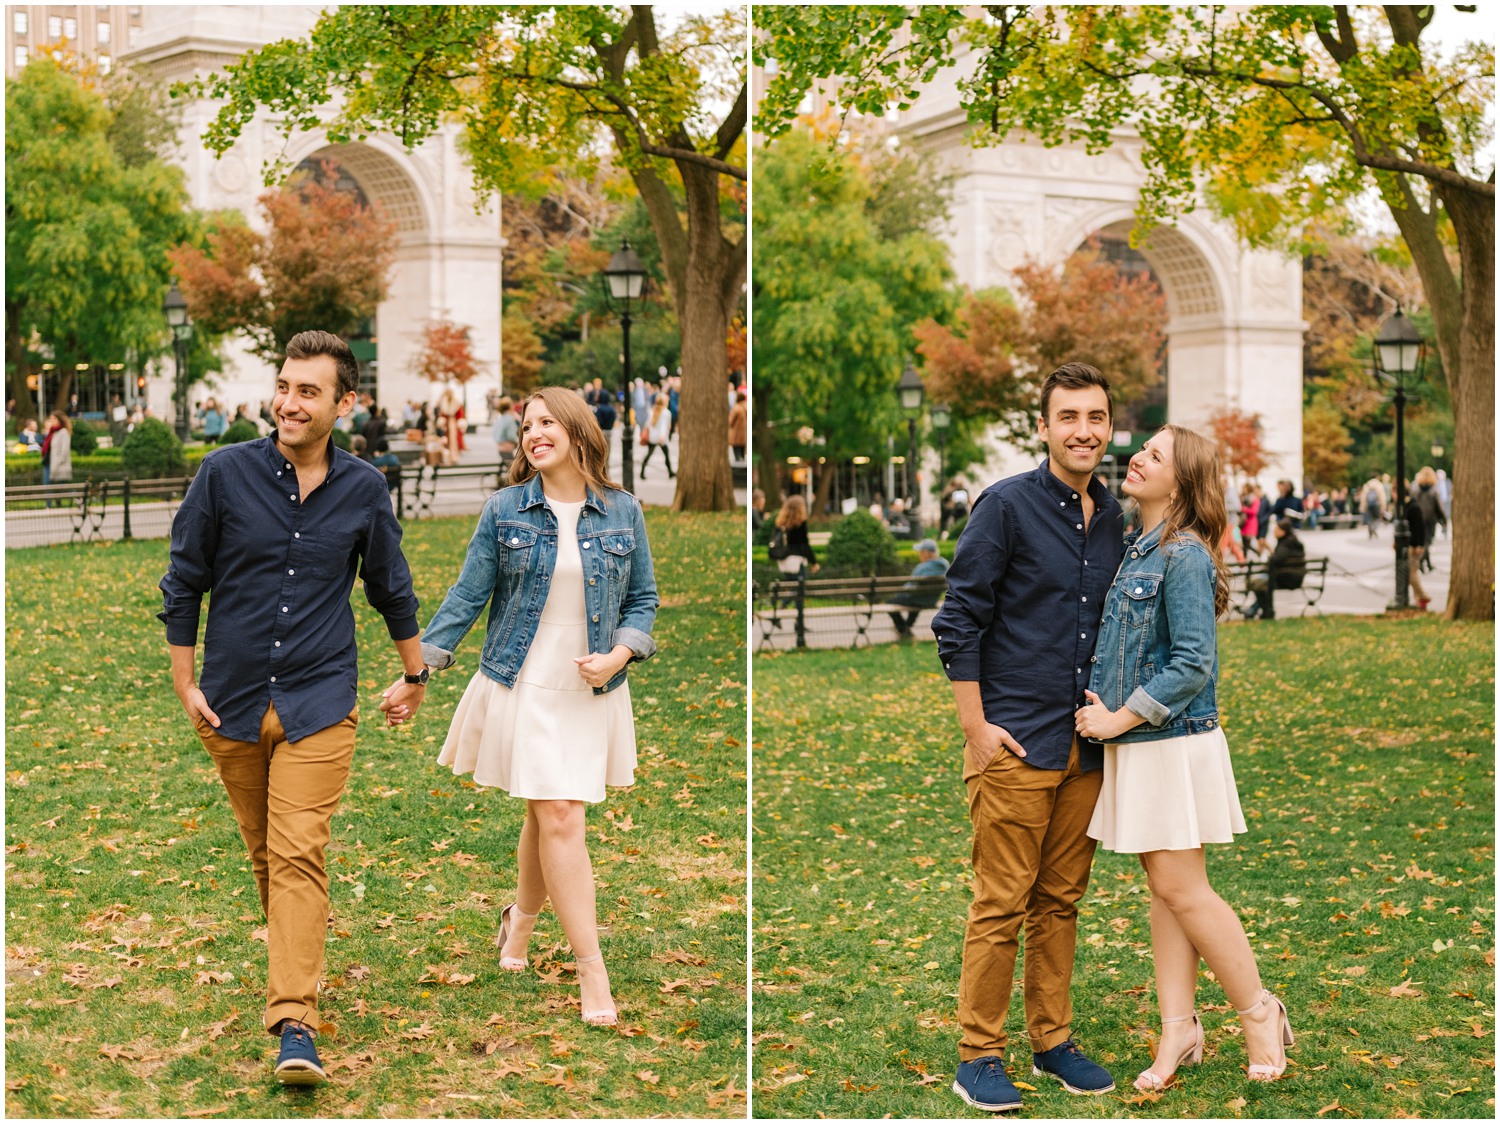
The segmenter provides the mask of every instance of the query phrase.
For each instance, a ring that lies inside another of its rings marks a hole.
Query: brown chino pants
[[[343,794],[352,762],[358,708],[337,724],[295,742],[288,741],[273,704],[265,713],[258,742],[236,741],[220,736],[204,718],[196,720],[196,730],[217,767],[249,852],[263,910],[268,920],[268,991],[264,1025],[272,1032],[282,1019],[293,1018],[317,1029],[322,1025],[316,1005],[329,912],[329,883],[324,858],[331,831],[331,819]]]
[[[1020,929],[1025,926],[1024,993],[1026,1024],[1032,1050],[1041,1053],[1069,1039],[1072,1015],[1070,991],[1076,944],[1076,905],[1087,885],[1096,842],[1085,834],[1102,784],[1102,770],[1080,771],[1076,738],[1065,770],[1039,769],[1002,749],[982,772],[976,769],[965,747],[965,774],[973,833],[972,855],[974,898],[969,910],[959,994],[960,1060],[967,1061],[989,1055],[1004,1056],[1007,1040],[1004,1025],[1012,990]]]

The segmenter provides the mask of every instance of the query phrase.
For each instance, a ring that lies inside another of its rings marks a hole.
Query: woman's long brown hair
[[[788,530],[806,523],[808,519],[808,510],[805,499],[800,493],[791,493],[784,502],[775,520],[775,526],[784,530]]]
[[[564,387],[549,386],[538,389],[521,403],[518,411],[519,427],[524,427],[526,411],[535,403],[540,402],[562,424],[568,435],[574,457],[588,487],[598,494],[601,503],[607,504],[606,488],[620,488],[608,478],[607,466],[609,443],[592,411],[576,393]],[[539,472],[524,453],[522,440],[510,467],[509,482],[513,485],[524,483]],[[518,437],[524,435],[518,428]]]
[[[1162,427],[1173,435],[1173,460],[1177,489],[1166,510],[1161,542],[1165,543],[1185,532],[1201,540],[1214,563],[1216,573],[1215,616],[1221,616],[1227,608],[1231,597],[1229,576],[1220,548],[1227,525],[1227,514],[1216,446],[1211,440],[1194,431],[1173,423]]]

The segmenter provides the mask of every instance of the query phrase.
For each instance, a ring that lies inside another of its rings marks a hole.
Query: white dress
[[[517,798],[575,800],[597,803],[606,799],[606,786],[633,785],[636,760],[635,735],[628,683],[597,696],[579,674],[573,658],[589,654],[583,565],[576,532],[583,502],[567,503],[547,499],[558,523],[558,556],[549,591],[533,641],[512,689],[477,671],[456,708],[438,763],[451,766],[455,774],[472,773],[477,784],[500,788]]]
[[[1110,851],[1133,854],[1161,850],[1195,849],[1207,843],[1226,843],[1247,829],[1238,797],[1227,742],[1220,726],[1205,732],[1157,740],[1105,745],[1102,789],[1086,834]]]

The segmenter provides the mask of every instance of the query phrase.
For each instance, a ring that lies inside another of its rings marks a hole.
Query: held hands
[[[602,688],[627,665],[631,657],[631,650],[623,645],[617,645],[610,653],[592,653],[586,656],[573,658],[580,676],[591,688]]]
[[[382,700],[378,708],[386,714],[388,726],[397,726],[413,717],[425,698],[426,685],[407,684],[403,675],[389,688],[382,692]]]
[[[1132,722],[1133,714],[1123,707],[1118,711],[1110,711],[1093,691],[1085,689],[1085,694],[1089,701],[1086,705],[1077,709],[1075,713],[1075,729],[1080,736],[1102,741],[1112,740],[1138,724],[1138,719]]]
[[[982,773],[1000,752],[1007,751],[1021,758],[1026,757],[1026,750],[1002,727],[986,722],[971,733],[966,730],[966,743],[972,756],[974,763]]]

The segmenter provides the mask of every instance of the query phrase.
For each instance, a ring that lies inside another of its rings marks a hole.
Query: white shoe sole
[[[1072,1086],[1059,1075],[1044,1070],[1034,1065],[1033,1070],[1033,1075],[1058,1081],[1067,1092],[1077,1095],[1101,1095],[1115,1090],[1117,1086],[1112,1080],[1108,1087],[1097,1089],[1083,1089]]]
[[[994,1112],[1007,1112],[1020,1110],[1023,1104],[1019,1098],[1013,1103],[999,1104],[987,1104],[976,1100],[955,1080],[951,1087],[953,1092],[957,1094],[965,1103],[979,1110]]]

